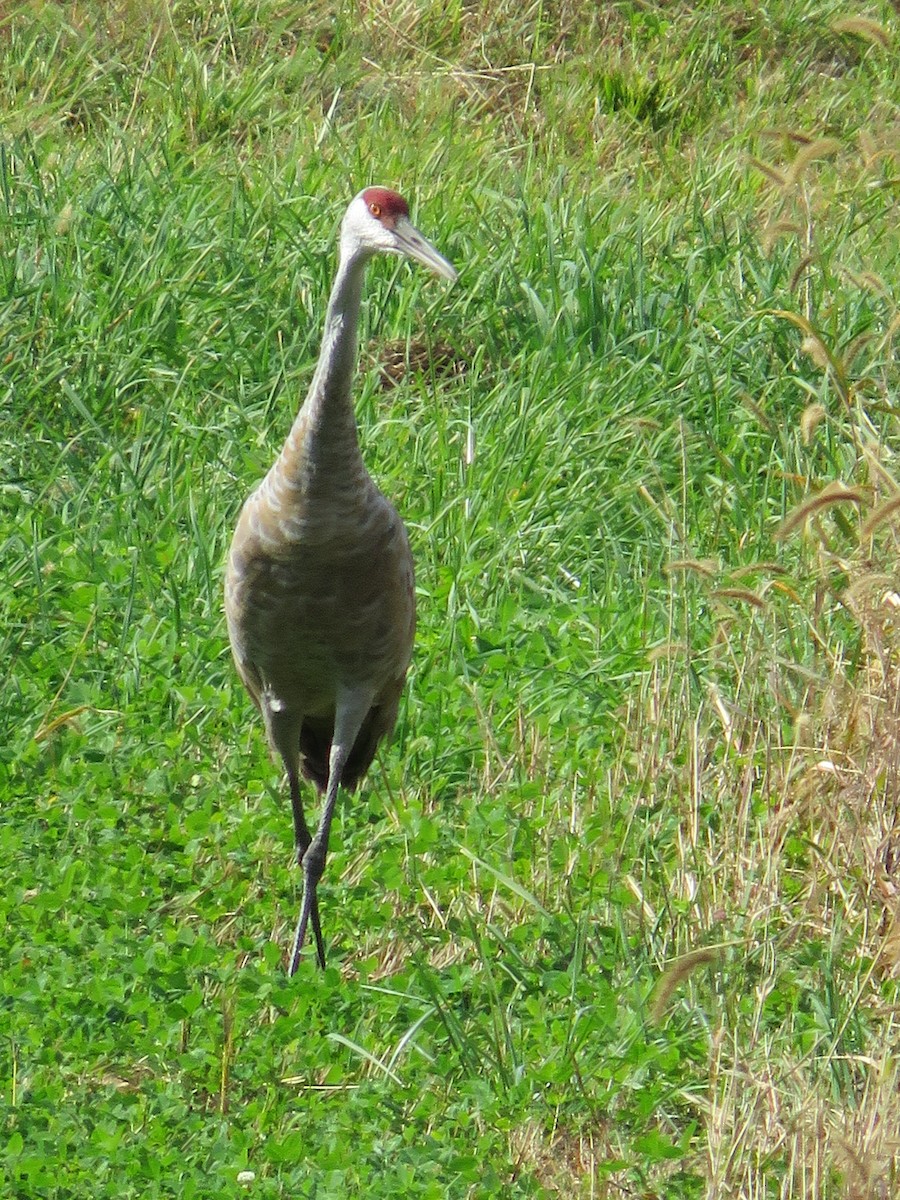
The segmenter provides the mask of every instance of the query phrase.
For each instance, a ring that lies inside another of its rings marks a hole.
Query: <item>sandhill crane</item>
[[[317,898],[339,786],[353,789],[369,768],[380,740],[392,733],[412,648],[415,620],[413,563],[404,524],[368,474],[359,449],[351,389],[357,351],[357,330],[364,272],[369,259],[379,253],[406,255],[452,281],[458,273],[410,222],[407,201],[387,188],[369,187],[353,198],[342,221],[338,267],[327,309],[319,358],[310,388],[275,464],[244,504],[232,542],[226,570],[225,609],[232,650],[239,675],[261,713],[270,744],[283,760],[290,788],[296,855],[304,874],[303,898],[289,963],[293,976],[311,922],[320,966],[326,965]],[[300,773],[324,793],[322,816],[314,838],[307,825],[301,795]]]

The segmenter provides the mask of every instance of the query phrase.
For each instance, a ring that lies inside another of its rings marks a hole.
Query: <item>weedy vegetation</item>
[[[898,1191],[900,899],[900,590],[899,586],[897,6],[806,0],[499,3],[259,0],[30,3],[0,15],[0,642],[5,676],[0,709],[0,1175],[3,1195],[17,1198],[636,1197],[878,1200]],[[370,181],[402,189],[423,229],[462,271],[452,290],[396,261],[370,269],[357,407],[366,461],[408,522],[418,567],[420,623],[415,661],[396,737],[361,793],[340,807],[321,895],[332,966],[283,972],[299,887],[285,788],[229,661],[220,597],[223,558],[241,500],[271,462],[311,375],[343,205]]]

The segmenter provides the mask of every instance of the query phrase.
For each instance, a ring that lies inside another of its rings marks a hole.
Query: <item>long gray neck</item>
[[[328,303],[318,363],[304,407],[321,409],[325,418],[350,415],[355,435],[355,420],[350,399],[352,378],[355,370],[357,353],[357,340],[362,288],[366,260],[360,257],[353,258],[341,256]]]
[[[358,441],[351,387],[357,359],[357,336],[363,280],[367,259],[363,257],[341,256],[328,304],[319,357],[311,385],[276,465],[289,484],[302,490],[323,487],[327,489],[350,481],[363,467]]]

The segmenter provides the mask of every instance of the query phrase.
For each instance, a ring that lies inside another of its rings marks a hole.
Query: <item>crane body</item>
[[[276,461],[242,508],[226,567],[225,611],[237,671],[262,715],[268,740],[284,764],[290,789],[296,854],[304,874],[303,901],[290,956],[289,973],[294,974],[310,923],[321,967],[326,963],[317,899],[339,787],[355,788],[369,768],[379,742],[392,732],[412,650],[415,623],[414,568],[407,535],[399,515],[368,475],[359,448],[351,388],[357,353],[357,331],[365,265],[375,253],[405,254],[452,280],[456,270],[410,225],[406,201],[386,188],[367,188],[352,201],[342,224],[339,264],[327,309],[320,356],[310,389]],[[301,774],[324,793],[321,821],[314,837],[306,821],[301,789]]]

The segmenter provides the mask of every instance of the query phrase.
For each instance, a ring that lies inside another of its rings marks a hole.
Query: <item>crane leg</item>
[[[265,689],[260,702],[270,742],[282,758],[289,782],[294,830],[295,850],[298,865],[303,866],[305,857],[312,840],[303,809],[299,763],[299,739],[303,716]],[[325,952],[316,897],[314,895],[307,917],[312,924],[319,965],[325,969]],[[298,944],[296,936],[287,972],[292,976],[296,970],[302,941]]]
[[[307,846],[302,858],[304,877],[304,894],[289,966],[289,975],[294,975],[305,940],[308,924],[312,923],[317,942],[319,965],[324,968],[324,949],[321,938],[317,898],[317,888],[325,867],[331,826],[343,769],[372,701],[371,694],[348,693],[338,703],[334,734],[329,759],[329,775],[321,819],[316,833]]]
[[[300,780],[296,766],[289,766],[288,770],[294,829],[296,854],[298,866],[302,866],[312,839],[303,811]],[[321,929],[317,900],[314,895],[312,906],[309,914],[315,939],[319,966],[324,970],[326,964],[324,944]],[[289,975],[293,975],[296,970],[302,945],[298,946],[295,936],[289,967]]]

